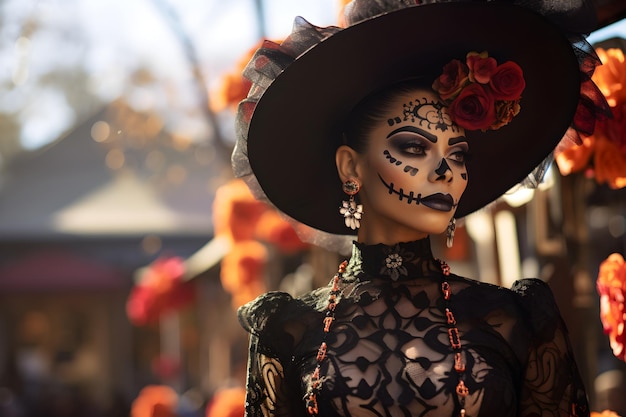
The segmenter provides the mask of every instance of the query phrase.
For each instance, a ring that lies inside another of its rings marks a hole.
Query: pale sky
[[[177,90],[182,105],[194,91],[176,86],[189,85],[191,73],[175,31],[163,10],[173,10],[194,45],[206,81],[211,85],[218,82],[220,75],[230,70],[239,57],[258,41],[259,30],[256,24],[253,0],[5,0],[1,6],[6,21],[22,22],[21,27],[16,25],[4,27],[2,37],[5,42],[3,55],[9,54],[12,65],[11,73],[0,73],[3,79],[12,78],[17,85],[0,98],[0,109],[18,112],[23,126],[21,141],[27,149],[34,149],[49,143],[78,121],[63,95],[53,86],[43,89],[31,81],[53,69],[62,70],[78,66],[84,67],[90,74],[90,90],[104,101],[113,100],[128,89],[128,75],[139,66],[147,67],[157,78],[166,80],[166,85]],[[322,26],[335,24],[337,8],[336,0],[265,0],[267,38],[280,38],[289,33],[295,15],[302,15],[313,23]],[[153,103],[164,97],[154,97],[154,91],[145,93],[144,102]],[[28,32],[28,24],[34,24],[36,28],[31,36]],[[142,97],[140,92],[135,101],[140,105]]]

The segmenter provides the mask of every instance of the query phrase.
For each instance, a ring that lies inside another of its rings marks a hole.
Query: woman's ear
[[[346,145],[341,145],[336,152],[336,163],[339,176],[342,182],[346,182],[350,178],[360,180],[360,169],[359,165],[360,155],[352,148]]]

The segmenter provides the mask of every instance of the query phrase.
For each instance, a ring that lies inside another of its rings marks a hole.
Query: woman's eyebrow
[[[413,126],[403,126],[393,131],[387,135],[387,139],[397,133],[402,132],[407,132],[416,133],[422,136],[433,143],[437,143],[438,139],[437,136],[434,135],[417,127]]]
[[[449,139],[448,144],[449,146],[462,142],[468,142],[468,139],[464,136],[456,136],[458,137],[453,137]]]

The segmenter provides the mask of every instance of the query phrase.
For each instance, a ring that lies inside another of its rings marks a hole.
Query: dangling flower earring
[[[447,234],[446,246],[450,249],[453,245],[454,236],[456,227],[456,219],[452,218],[449,223],[448,225],[446,234]]]
[[[342,201],[342,206],[339,211],[344,217],[345,225],[353,230],[360,228],[360,220],[362,217],[363,211],[363,207],[361,204],[357,204],[354,197],[360,189],[360,185],[358,181],[354,179],[349,179],[343,183],[342,189],[349,197],[349,201]]]

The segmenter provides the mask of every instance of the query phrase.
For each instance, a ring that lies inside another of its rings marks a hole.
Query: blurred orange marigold
[[[162,385],[148,385],[141,390],[131,406],[131,417],[177,417],[176,409],[178,402],[178,394],[170,387]]]
[[[246,98],[251,87],[251,82],[242,75],[244,69],[251,59],[258,48],[260,48],[266,39],[262,39],[242,55],[236,63],[234,68],[223,76],[215,90],[210,92],[211,104],[210,108],[214,111],[221,111],[230,108],[234,110],[239,103]],[[282,41],[275,41],[274,42],[279,43]]]
[[[601,412],[597,412],[593,411],[590,413],[590,417],[622,417],[615,412],[611,410],[605,410]]]
[[[263,214],[258,223],[256,233],[259,239],[274,245],[283,252],[288,253],[296,252],[305,249],[309,246],[301,240],[293,226],[275,210],[269,210]]]
[[[592,79],[605,97],[610,107],[613,118],[597,121],[594,133],[591,137],[584,139],[582,145],[570,144],[563,149],[558,149],[556,153],[556,161],[562,176],[585,170],[593,175],[598,184],[606,183],[610,188],[617,189],[626,187],[626,60],[622,50],[615,48],[607,49],[597,48],[597,52],[603,64],[595,69]]]
[[[206,413],[206,417],[243,417],[245,412],[244,408],[246,392],[244,388],[240,387],[236,387],[234,388],[226,388],[217,391],[212,399],[207,406]]]
[[[228,182],[217,189],[213,205],[213,221],[216,236],[228,236],[232,242],[245,241],[253,238],[259,219],[268,208],[266,204],[255,199],[248,187],[242,179],[235,179]]]
[[[232,303],[234,307],[238,307],[253,299],[267,290],[264,281],[264,276],[267,259],[267,250],[263,244],[254,240],[250,240],[243,242],[238,242],[226,256],[222,260],[220,274],[221,282],[224,289],[232,295]]]
[[[622,254],[614,253],[601,263],[596,284],[600,297],[600,316],[604,331],[609,337],[610,345],[615,356],[621,360],[626,361],[626,355],[625,344],[626,340],[624,329],[626,322],[625,300],[626,292],[626,266]]]

